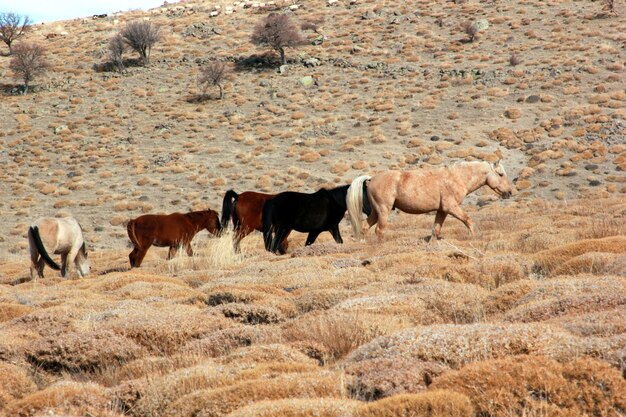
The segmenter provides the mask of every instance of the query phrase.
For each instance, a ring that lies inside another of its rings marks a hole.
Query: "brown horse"
[[[255,230],[263,232],[262,215],[264,203],[275,197],[275,194],[270,194],[248,191],[238,194],[232,189],[227,191],[223,199],[221,223],[223,229],[227,228],[231,218],[235,229],[234,244],[235,250],[239,253],[241,240]],[[282,241],[282,249],[286,250],[288,246],[287,238],[288,233]]]
[[[213,210],[206,210],[186,213],[175,213],[167,215],[144,215],[129,221],[127,227],[128,235],[134,247],[129,256],[131,268],[140,266],[149,248],[153,245],[159,247],[169,247],[168,260],[175,256],[179,246],[184,246],[188,256],[193,256],[191,241],[198,232],[205,228],[211,235],[218,235],[221,230],[218,214]]]
[[[360,241],[361,233],[361,209],[363,205],[364,187],[372,209],[368,217],[366,230],[375,224],[377,237],[382,241],[389,214],[394,207],[406,213],[419,214],[436,211],[435,221],[432,229],[431,242],[439,238],[441,227],[448,214],[462,221],[473,235],[474,231],[473,222],[460,206],[465,197],[486,184],[503,198],[510,198],[512,190],[512,186],[503,167],[498,160],[495,164],[484,161],[473,162],[464,162],[447,167],[409,171],[401,171],[393,170],[379,173],[372,177],[366,176],[357,177],[352,183],[346,199],[355,238]]]

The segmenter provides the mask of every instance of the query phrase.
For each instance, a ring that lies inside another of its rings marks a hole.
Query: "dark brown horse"
[[[255,230],[263,232],[262,215],[263,207],[266,201],[270,200],[275,197],[275,194],[270,194],[248,191],[238,194],[232,189],[227,191],[223,199],[221,223],[222,228],[226,229],[231,218],[235,229],[234,244],[235,250],[239,253],[241,240]],[[281,249],[286,250],[288,246],[287,239],[288,233],[282,241]]]
[[[168,260],[176,254],[179,246],[184,246],[188,255],[193,256],[191,241],[198,232],[205,229],[212,235],[218,235],[221,230],[218,214],[213,210],[190,212],[185,214],[177,213],[166,215],[144,215],[129,221],[127,228],[128,235],[135,248],[129,255],[131,268],[140,266],[149,248],[153,245],[159,247],[169,247]]]

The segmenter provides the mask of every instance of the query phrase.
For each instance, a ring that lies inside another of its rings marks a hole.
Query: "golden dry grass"
[[[225,99],[195,102],[197,69],[210,58],[236,63],[267,51],[249,44],[251,27],[270,10],[259,7],[225,9],[233,4],[222,0],[219,16],[208,17],[214,5],[193,0],[143,11],[33,26],[26,40],[44,43],[54,70],[35,82],[37,93],[17,96],[10,70],[0,70],[0,166],[0,217],[0,416],[166,416],[205,415],[258,416],[542,416],[623,414],[626,260],[624,221],[626,206],[623,69],[624,12],[604,17],[599,2],[448,2],[303,2],[292,14],[298,22],[318,22],[317,32],[305,31],[310,44],[288,52],[289,66],[282,75],[272,67],[238,68],[225,86]],[[345,243],[337,246],[327,232],[308,248],[303,234],[292,232],[287,257],[268,254],[257,231],[243,241],[241,254],[233,251],[231,230],[216,239],[202,232],[193,240],[194,257],[180,253],[166,262],[167,248],[151,248],[141,268],[129,270],[126,221],[143,214],[218,208],[225,190],[308,191],[347,183],[357,176],[392,169],[415,169],[477,159],[495,161],[500,151],[516,190],[512,200],[500,201],[486,188],[467,198],[463,206],[478,228],[473,237],[460,222],[448,215],[439,243],[427,244],[434,216],[391,213],[386,242],[378,243],[370,230],[365,243],[352,241],[347,223],[340,224]],[[30,222],[41,215],[71,215],[81,220],[90,252],[92,275],[66,280],[46,267],[44,278],[29,282],[27,230]],[[127,21],[146,18],[163,28],[150,68],[129,66],[125,73],[96,72],[92,65],[104,62],[105,44]],[[481,16],[491,26],[469,43],[458,26]],[[307,88],[299,81],[310,74],[317,83]],[[318,67],[303,65],[308,58],[319,59]],[[11,58],[0,56],[0,69]],[[292,4],[277,0],[279,9]]]

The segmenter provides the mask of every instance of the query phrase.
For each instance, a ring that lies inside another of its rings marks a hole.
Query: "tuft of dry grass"
[[[36,391],[37,387],[34,381],[29,376],[27,370],[19,366],[4,362],[0,362],[0,411],[13,401],[21,398]]]
[[[311,416],[322,417],[356,417],[356,411],[361,403],[344,399],[328,398],[323,397],[321,398],[291,398],[287,399],[259,401],[236,410],[228,414],[229,417],[307,417]]]
[[[620,415],[626,406],[626,381],[621,377],[620,372],[603,362],[588,358],[580,359],[564,364],[544,357],[530,356],[519,356],[513,358],[480,362],[469,364],[458,370],[445,373],[434,381],[432,389],[450,389],[466,395],[472,400],[477,413],[497,417],[505,417],[513,415],[564,415]]]
[[[433,417],[474,417],[474,409],[470,400],[467,396],[457,392],[445,390],[433,390],[427,392],[415,394],[403,394],[390,397],[371,403],[363,405],[360,407],[356,415],[359,417],[376,417],[399,416],[414,417],[426,415]]]

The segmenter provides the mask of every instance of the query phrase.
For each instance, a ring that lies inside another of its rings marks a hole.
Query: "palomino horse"
[[[354,234],[358,241],[361,237],[361,216],[360,209],[363,205],[364,183],[366,184],[366,195],[373,210],[367,219],[368,229],[377,223],[376,232],[378,239],[382,241],[389,214],[394,207],[406,213],[419,214],[436,211],[435,221],[432,229],[431,240],[438,239],[443,222],[448,214],[460,220],[474,233],[473,222],[460,206],[465,197],[486,184],[504,199],[511,197],[512,186],[500,161],[493,164],[485,161],[461,162],[448,167],[408,171],[393,170],[379,173],[372,177],[366,176],[357,177],[353,182],[347,196],[347,205]]]
[[[165,215],[144,215],[129,221],[127,225],[128,235],[134,247],[129,256],[131,268],[140,266],[149,248],[153,245],[159,247],[169,247],[168,260],[175,256],[179,246],[184,246],[188,256],[193,256],[191,241],[198,232],[205,229],[212,235],[218,235],[221,229],[217,212],[210,210],[185,213],[187,214],[176,213]]]
[[[346,211],[346,195],[349,185],[345,185],[329,190],[323,189],[311,194],[295,192],[285,192],[278,194],[274,198],[267,201],[263,208],[263,229],[265,248],[269,251],[276,253],[285,254],[284,248],[279,245],[289,233],[294,230],[308,234],[305,246],[311,245],[322,231],[330,231],[336,243],[343,243],[338,226]]]
[[[223,229],[227,228],[231,218],[235,229],[234,244],[235,251],[240,252],[240,241],[255,230],[263,232],[262,216],[262,212],[265,202],[275,197],[275,194],[270,194],[248,191],[238,194],[233,189],[226,192],[223,201],[221,223]],[[287,249],[288,245],[287,240],[287,236],[285,236],[281,244],[283,252]]]
[[[43,271],[45,264],[55,270],[60,270],[62,278],[69,274],[69,263],[74,263],[81,278],[88,274],[90,270],[82,229],[77,220],[72,217],[58,218],[43,217],[39,219],[29,227],[28,234],[31,262],[30,273],[31,279],[35,279],[35,270],[40,278],[44,278]],[[48,253],[61,254],[61,267],[51,258]]]

